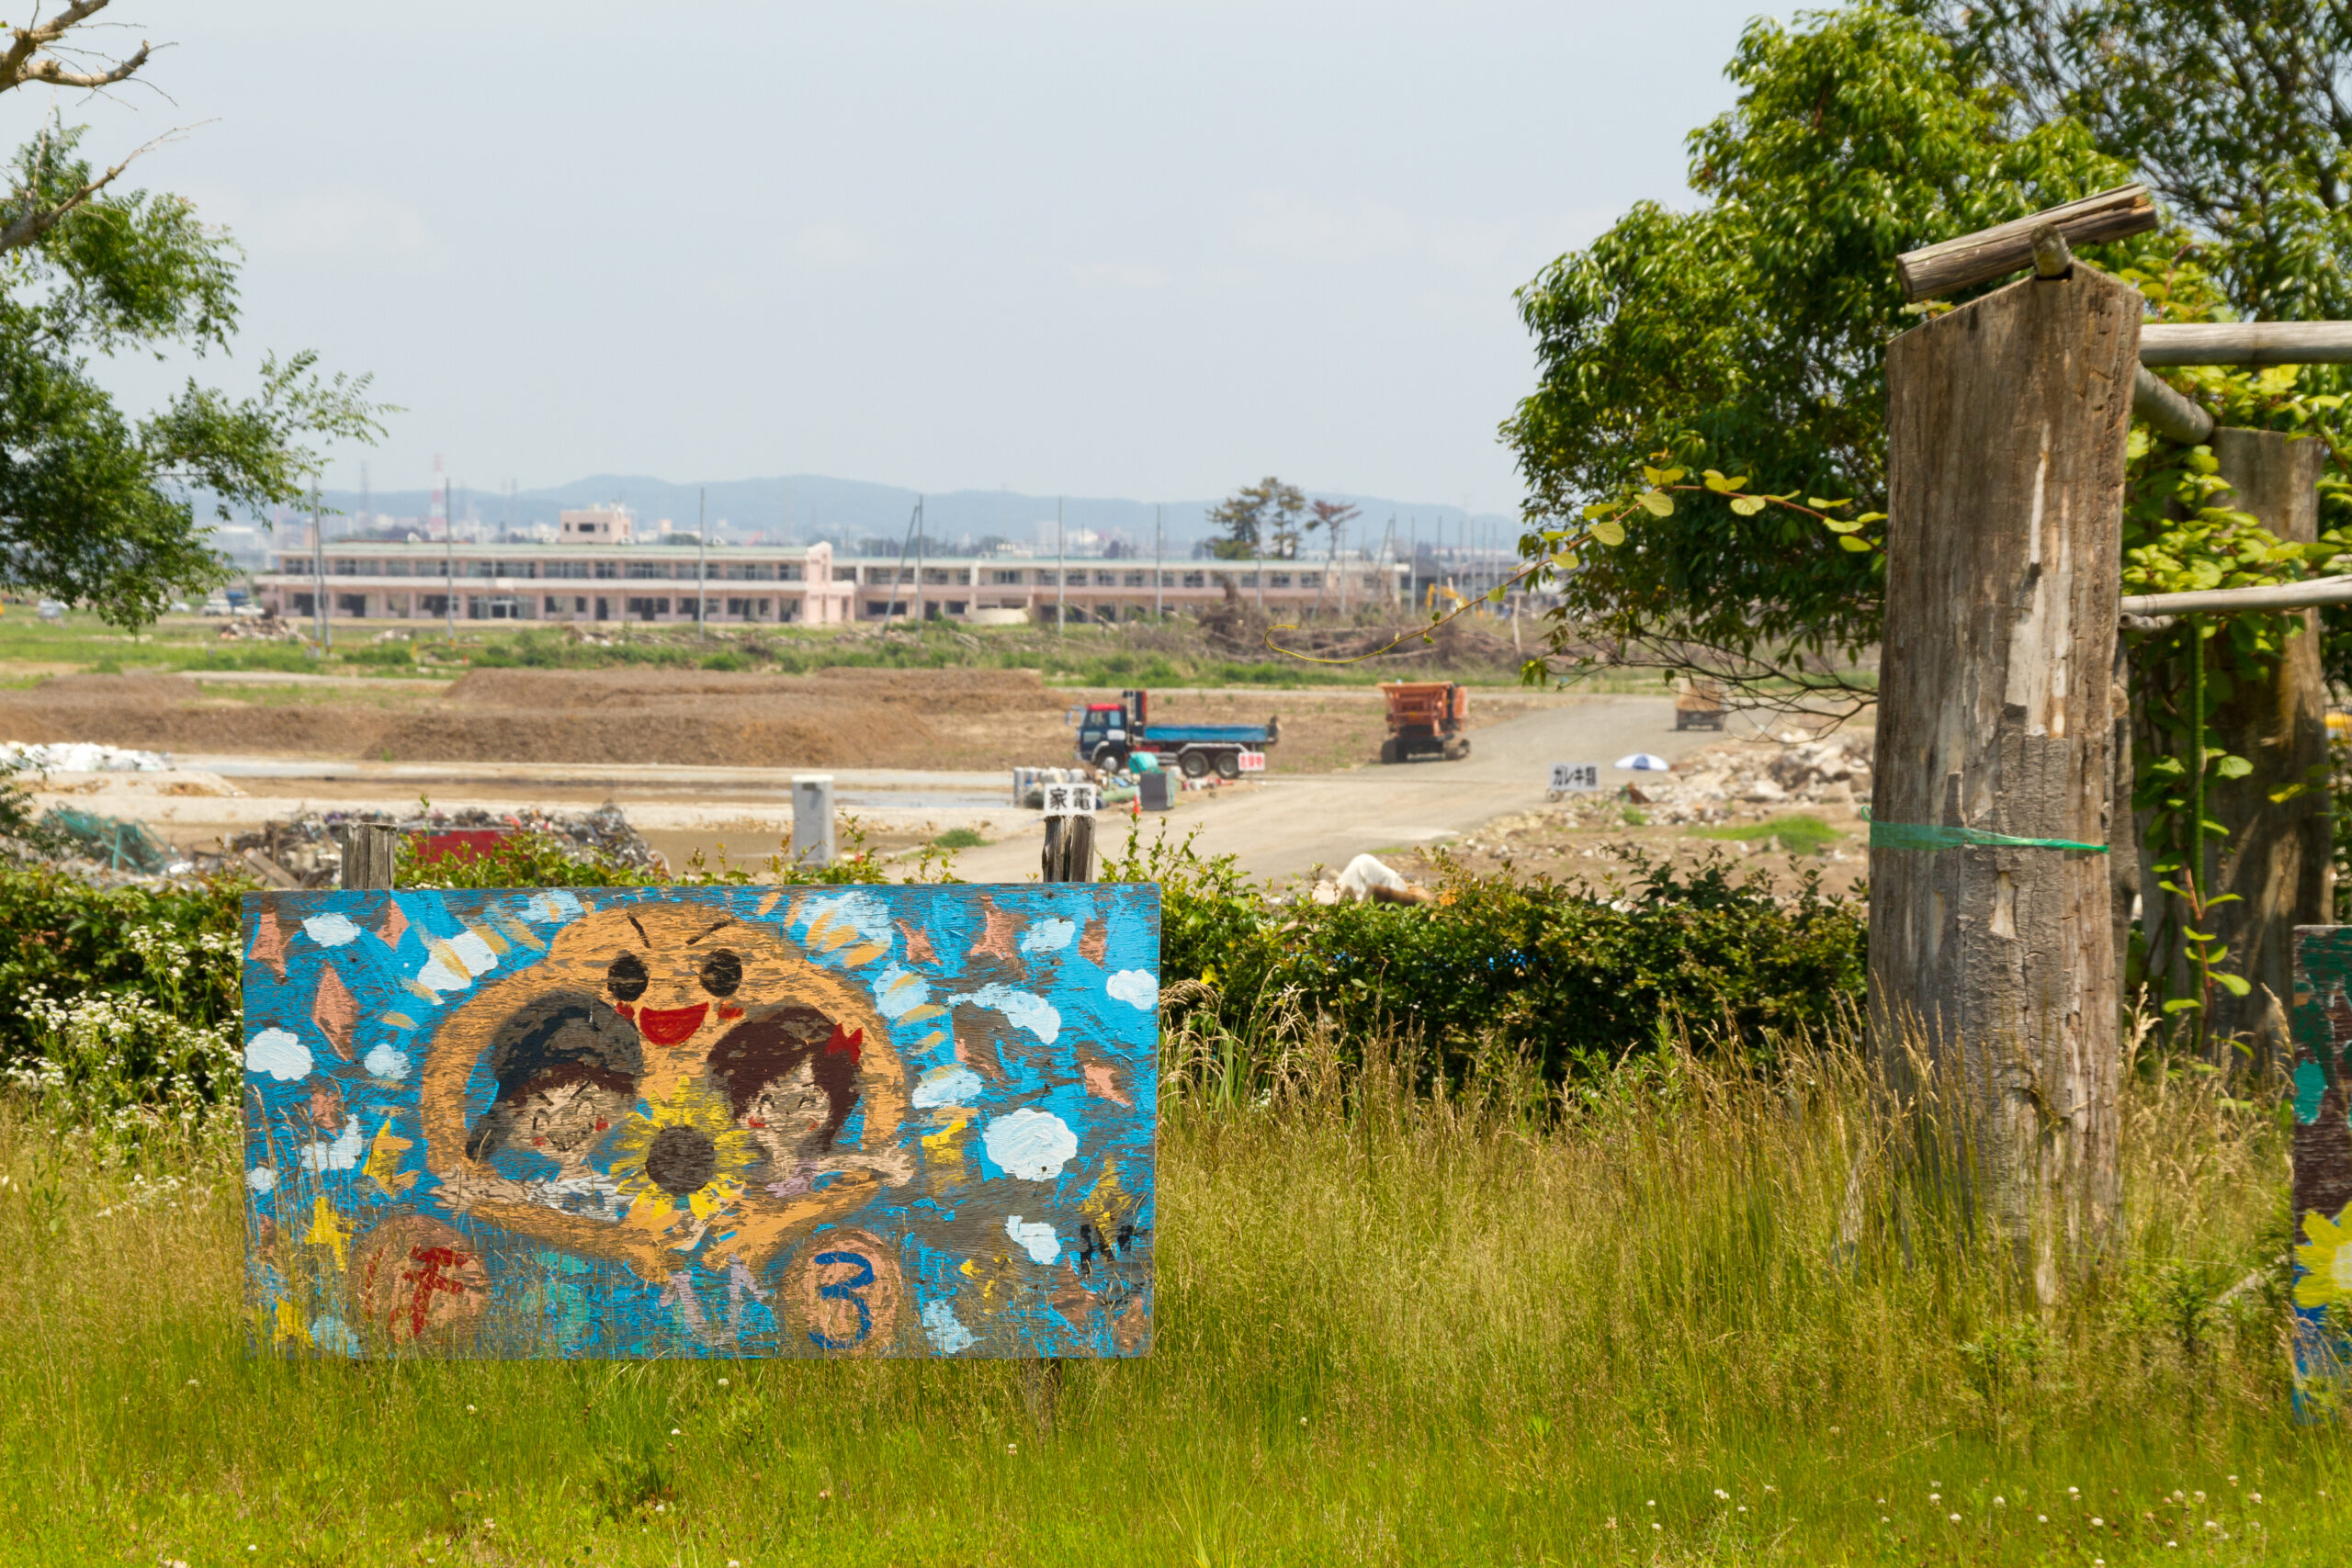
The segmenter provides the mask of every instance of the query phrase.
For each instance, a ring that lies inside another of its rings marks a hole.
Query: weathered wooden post
[[[345,890],[390,890],[395,886],[395,861],[399,829],[390,823],[346,823],[334,829],[341,850],[339,886]]]
[[[1916,1062],[1964,1100],[1979,1213],[2005,1238],[2042,1299],[2056,1295],[2066,1259],[2100,1247],[2118,1204],[2118,1023],[2107,845],[2110,833],[2111,669],[2117,634],[2121,502],[2143,299],[2136,291],[2069,257],[2053,230],[2039,255],[2041,272],[1917,327],[1889,345],[1890,515],[1871,862],[1870,1003],[1875,1045],[1894,1084],[1917,1088]]]
[[[2293,927],[2331,921],[2333,846],[2326,788],[2325,685],[2321,664],[2318,611],[2300,611],[2303,629],[2288,641],[2267,682],[2240,685],[2213,716],[2214,743],[2254,764],[2250,775],[2209,784],[2208,815],[2225,829],[2215,893],[2237,897],[2210,909],[2209,926],[2227,945],[2227,967],[2253,985],[2246,998],[2216,993],[2211,1035],[2225,1054],[2232,1036],[2248,1037],[2257,1071],[2292,1064],[2289,1013],[2293,984]],[[2275,433],[2223,427],[2211,432],[2209,444],[2232,492],[2212,501],[2250,513],[2281,540],[2305,545],[2317,540],[2318,482],[2325,456],[2324,443]]]

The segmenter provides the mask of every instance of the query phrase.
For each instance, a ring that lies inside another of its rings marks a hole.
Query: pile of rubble
[[[609,802],[590,812],[550,812],[532,807],[501,814],[475,807],[400,819],[379,813],[310,813],[229,839],[223,854],[198,857],[198,869],[224,866],[250,872],[267,886],[284,888],[317,888],[336,886],[342,868],[342,851],[335,829],[348,824],[389,823],[426,840],[440,834],[535,833],[548,837],[582,861],[596,855],[643,871],[667,871],[667,862],[632,828],[619,806]]]
[[[1662,824],[1702,824],[1759,819],[1802,805],[1849,811],[1868,801],[1871,738],[1866,734],[1835,734],[1819,739],[1792,733],[1780,742],[1725,742],[1689,754],[1668,773],[1645,773],[1617,792],[1566,795],[1554,812],[1572,826],[1612,826],[1623,821],[1629,807],[1645,820]]]
[[[277,616],[273,606],[264,606],[262,615],[235,616],[226,621],[218,632],[219,639],[237,641],[305,641],[300,629]]]
[[[30,743],[0,741],[0,769],[30,773],[161,773],[173,770],[169,754],[84,742]]]

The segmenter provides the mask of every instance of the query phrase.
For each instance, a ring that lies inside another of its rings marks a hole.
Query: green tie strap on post
[[[2018,837],[1962,827],[1870,822],[1870,847],[1916,851],[1933,851],[1967,846],[2040,848],[2100,853],[2109,852],[2107,845],[2055,839]]]

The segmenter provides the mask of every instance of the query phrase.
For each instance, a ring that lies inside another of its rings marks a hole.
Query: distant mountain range
[[[488,533],[556,524],[560,510],[621,502],[637,515],[642,532],[666,517],[679,531],[695,529],[698,504],[706,504],[714,540],[797,542],[830,539],[853,548],[867,539],[900,540],[907,532],[919,492],[900,487],[812,475],[680,484],[642,475],[594,475],[561,485],[515,493],[459,487],[456,494],[458,518],[477,520]],[[1214,533],[1205,515],[1216,502],[1188,501],[1159,504],[1120,499],[1038,496],[1003,491],[963,491],[922,496],[924,536],[948,547],[994,536],[1051,549],[1057,501],[1064,528],[1074,536],[1084,530],[1149,551],[1158,511],[1170,555],[1183,554]],[[1362,511],[1346,533],[1350,547],[1376,547],[1393,519],[1399,551],[1409,538],[1457,546],[1466,514],[1475,536],[1498,543],[1512,533],[1515,520],[1495,513],[1468,514],[1459,507],[1311,491],[1310,497],[1353,502]],[[373,516],[422,520],[432,513],[432,492],[412,490],[372,492],[363,509]],[[353,526],[364,502],[356,491],[329,491],[322,500],[341,516],[327,523],[328,537]]]

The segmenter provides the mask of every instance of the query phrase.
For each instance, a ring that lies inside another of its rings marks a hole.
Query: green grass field
[[[12,1111],[0,1118],[0,1559],[11,1563],[2342,1563],[2352,1551],[2352,1466],[2343,1431],[2290,1421],[2280,1333],[2286,1141],[2276,1118],[2225,1099],[2210,1078],[2140,1075],[2129,1093],[2125,1230],[2110,1267],[2056,1310],[2024,1304],[1929,1190],[1878,1156],[1863,1073],[1829,1055],[1779,1077],[1703,1068],[1674,1055],[1549,1103],[1506,1067],[1464,1100],[1414,1099],[1382,1061],[1353,1078],[1308,1039],[1264,1103],[1172,1100],[1161,1121],[1157,1348],[1148,1359],[1067,1365],[1048,1427],[1033,1371],[1020,1364],[276,1362],[246,1355],[236,1156],[220,1135],[102,1171],[89,1144]]]

